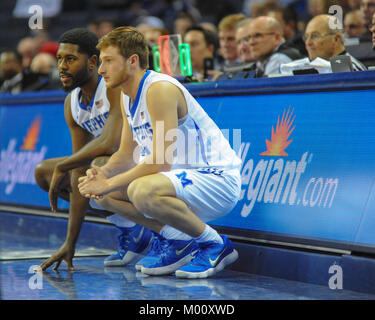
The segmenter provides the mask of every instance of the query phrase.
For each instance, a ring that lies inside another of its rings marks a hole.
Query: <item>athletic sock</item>
[[[206,223],[206,226],[204,232],[198,237],[194,239],[199,243],[206,242],[210,241],[215,242],[222,244],[223,244],[223,240],[222,239],[218,232],[208,225]]]
[[[191,240],[192,238],[192,237],[170,226],[166,225],[161,229],[160,234],[160,235],[167,239],[180,240]]]
[[[135,226],[136,224],[136,223],[125,218],[117,214],[113,214],[113,215],[106,217],[107,220],[116,226],[120,228],[131,228]]]

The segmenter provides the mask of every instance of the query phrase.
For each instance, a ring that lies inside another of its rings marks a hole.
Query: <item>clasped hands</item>
[[[108,176],[104,170],[100,167],[94,165],[86,171],[86,176],[82,177],[78,179],[79,184],[78,185],[79,191],[83,197],[96,199],[97,200],[101,199],[105,194],[109,192]]]

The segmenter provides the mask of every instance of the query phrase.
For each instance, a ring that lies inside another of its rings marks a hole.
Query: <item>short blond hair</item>
[[[236,14],[233,14],[226,16],[223,18],[221,20],[218,25],[218,29],[219,31],[236,29],[237,24],[242,20],[246,19],[246,17],[244,14],[240,13]]]
[[[124,27],[119,27],[113,30],[101,38],[100,39],[97,48],[100,50],[109,46],[115,46],[119,48],[120,53],[125,59],[129,58],[132,54],[137,54],[139,58],[139,63],[141,68],[147,69],[149,65],[149,53],[148,44],[146,39],[142,33],[135,28],[128,26],[122,26]]]

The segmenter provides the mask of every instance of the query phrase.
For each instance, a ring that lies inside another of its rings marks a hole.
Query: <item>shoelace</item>
[[[154,240],[152,242],[148,255],[156,255],[163,252],[164,250],[168,245],[168,241],[158,236],[155,236]]]
[[[205,264],[206,261],[209,256],[205,251],[200,248],[199,248],[197,252],[195,254],[192,260],[191,259],[191,264]]]
[[[207,259],[211,257],[205,249],[211,247],[209,246],[200,245],[197,252],[195,253],[194,257],[191,261],[192,264],[207,264]]]

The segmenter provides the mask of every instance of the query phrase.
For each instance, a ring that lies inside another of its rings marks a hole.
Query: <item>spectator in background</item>
[[[22,91],[21,83],[22,79],[22,69],[23,71],[22,62],[22,56],[18,52],[14,51],[3,51],[0,56],[0,68],[3,80],[2,86],[0,88],[0,93],[18,93]]]
[[[185,33],[187,29],[193,26],[197,23],[198,23],[191,14],[190,14],[186,12],[182,11],[177,14],[176,20],[175,18],[174,23],[174,29],[173,33],[176,34],[181,34],[182,38],[184,38]]]
[[[51,41],[49,33],[49,26],[44,20],[42,28],[44,29],[35,29],[30,32],[32,38],[35,43],[37,48],[41,48],[44,45],[50,41]]]
[[[205,72],[205,59],[213,59],[210,61],[214,61],[215,57],[215,53],[217,46],[217,40],[216,35],[209,31],[204,29],[199,26],[194,26],[187,29],[184,38],[184,42],[189,44],[190,48],[192,69],[193,70],[193,74],[199,81],[203,81],[207,75]],[[211,70],[215,70],[218,66],[214,64]]]
[[[162,20],[156,17],[152,16],[142,16],[137,19],[135,23],[136,25],[136,29],[143,34],[148,41],[149,53],[149,69],[154,69],[154,65],[152,51],[152,47],[158,44],[158,37],[161,35],[170,33],[165,28],[164,24]]]
[[[99,20],[97,28],[97,35],[99,39],[111,31],[116,27],[116,23],[114,20],[108,19],[103,19]]]
[[[298,60],[293,62],[295,66],[300,65],[305,65],[319,58],[327,60],[328,72],[331,72],[329,63],[330,58],[339,55],[346,55],[350,57],[352,62],[353,70],[356,71],[366,70],[367,68],[359,61],[348,53],[346,51],[343,42],[343,30],[330,28],[330,20],[335,27],[338,22],[330,19],[337,19],[336,17],[326,14],[324,15],[319,15],[310,20],[307,25],[304,38],[305,38],[306,47],[309,57],[304,59]],[[281,69],[286,71],[291,64],[286,64],[281,67]]]
[[[305,35],[306,50],[307,49],[310,60],[313,60],[318,57],[322,58],[328,61],[331,57],[344,54],[350,56],[352,61],[354,70],[358,71],[361,70],[366,70],[366,67],[360,62],[348,53],[346,52],[343,41],[343,30],[337,28],[333,29],[330,28],[330,23],[331,19],[337,19],[333,16],[327,15],[320,15],[311,19],[306,28]]]
[[[0,58],[0,69],[4,80],[0,89],[0,93],[8,93],[17,94],[21,92],[28,91],[34,91],[43,90],[48,87],[48,79],[46,79],[45,75],[30,72],[30,70],[22,68],[22,57],[17,51],[9,50],[1,53]]]
[[[370,26],[372,22],[372,18],[375,11],[375,0],[361,0],[361,4],[360,9],[363,14],[364,24],[366,28],[367,28],[365,33],[360,37],[360,41],[363,42],[370,42],[372,38],[372,34],[369,30],[369,26]]]
[[[158,40],[159,37],[163,35],[168,35],[169,33],[169,31],[167,29],[163,28],[150,28],[144,32],[144,35],[149,44],[150,47],[157,46],[159,45]]]
[[[283,35],[286,41],[286,44],[297,49],[302,55],[307,56],[307,52],[305,48],[305,44],[303,40],[303,32],[298,31],[298,16],[292,6],[286,6],[288,7],[281,8],[268,12],[267,16],[273,17],[273,18],[277,19],[282,27],[283,31]]]
[[[276,74],[280,74],[280,65],[283,63],[287,63],[299,59],[303,57],[298,50],[285,44],[280,23],[274,18],[266,16],[262,16],[254,19],[247,25],[248,31],[248,36],[244,39],[248,42],[250,49],[250,53],[256,64],[256,77],[262,77]]]
[[[208,30],[216,34],[218,33],[218,29],[217,29],[216,25],[210,22],[202,22],[198,24],[200,26],[204,29]]]
[[[97,19],[93,19],[89,21],[87,25],[87,29],[91,32],[95,34],[97,37],[98,35],[98,29],[99,21]]]
[[[242,63],[241,62],[237,49],[236,38],[236,26],[239,21],[246,19],[245,15],[241,14],[235,14],[229,15],[225,17],[219,22],[218,26],[219,46],[220,54],[223,59],[223,62],[221,68],[223,71],[225,67],[231,67]]]
[[[359,10],[361,5],[361,0],[347,0],[347,2],[348,10],[352,11],[355,10]]]
[[[31,67],[30,68],[32,73],[43,75],[45,77],[44,82],[49,81],[45,85],[44,90],[53,90],[60,89],[61,87],[59,73],[58,74],[56,55],[52,55],[44,52],[39,52],[33,59],[31,63]]]
[[[137,19],[135,24],[137,29],[142,33],[144,34],[151,29],[155,28],[164,29],[165,29],[165,25],[163,21],[160,18],[152,16],[142,16]]]
[[[324,14],[328,13],[328,9],[327,2],[326,0],[308,0],[308,11],[311,17],[318,16],[316,15]]]
[[[343,3],[347,0],[307,0],[307,12],[300,14],[299,18],[300,20],[298,29],[301,30],[305,30],[306,26],[307,23],[314,17],[318,15],[324,14],[328,14],[329,12],[329,8],[334,5],[339,5],[343,10],[344,13],[346,9],[346,3]]]
[[[58,43],[53,41],[48,41],[50,42],[47,42],[40,47],[39,53],[47,53],[51,55],[56,59],[56,55],[58,50]]]
[[[265,1],[257,0],[251,0],[249,1],[245,0],[243,11],[245,15],[250,17],[253,18],[260,16],[265,16],[271,11],[277,10],[279,7],[279,1],[277,0],[263,0]]]
[[[39,46],[35,39],[31,37],[25,37],[18,42],[17,49],[18,53],[22,56],[22,67],[25,68],[29,68],[32,60],[34,56],[38,53],[39,49]]]
[[[372,35],[372,40],[373,50],[375,50],[375,13],[374,13],[372,18],[372,22],[369,27],[369,29]]]
[[[111,31],[116,27],[116,21],[112,19],[108,19],[101,18],[97,19],[94,19],[90,21],[87,25],[87,29],[91,32],[95,34],[98,38],[100,38]]]
[[[345,36],[348,38],[359,38],[360,36],[366,32],[366,28],[364,24],[363,13],[359,10],[355,10],[347,13],[344,18],[344,22]]]
[[[363,15],[364,23],[366,27],[370,25],[372,21],[372,17],[374,12],[375,12],[375,0],[363,0],[361,1],[360,10],[362,11]]]
[[[238,56],[242,64],[243,64],[255,61],[254,60],[253,56],[251,54],[249,42],[249,35],[250,33],[249,26],[252,20],[251,18],[245,18],[237,23],[236,28],[235,38],[237,47],[237,50]]]
[[[52,73],[54,69],[58,69],[57,68],[56,58],[51,55],[52,54],[46,53],[38,53],[32,60],[30,68],[32,72],[37,73],[49,74],[51,71]]]

